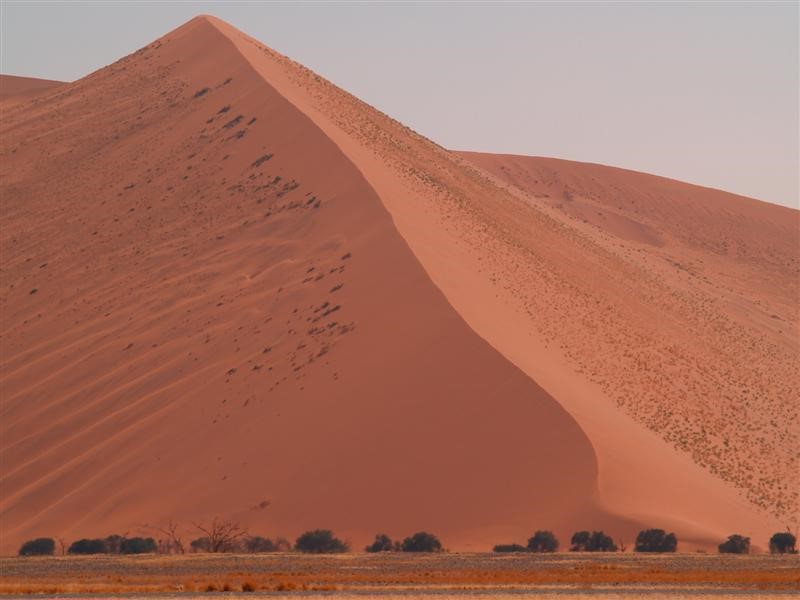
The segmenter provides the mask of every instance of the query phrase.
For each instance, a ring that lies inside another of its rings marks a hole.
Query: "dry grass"
[[[617,554],[603,556],[566,554],[545,556],[525,555],[507,558],[489,554],[395,555],[372,556],[358,555],[308,557],[291,554],[265,555],[197,555],[177,557],[110,557],[30,559],[0,559],[0,594],[81,594],[208,592],[222,591],[247,592],[293,592],[407,588],[491,589],[504,587],[560,585],[580,587],[598,585],[706,586],[735,590],[800,590],[800,563],[796,557],[747,556],[729,557],[694,555],[648,556]]]

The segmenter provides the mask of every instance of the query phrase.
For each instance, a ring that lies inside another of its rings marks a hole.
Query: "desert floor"
[[[512,555],[447,553],[438,555],[360,554],[313,556],[292,554],[228,555],[197,554],[184,556],[0,558],[0,594],[10,595],[34,593],[73,597],[97,596],[148,597],[189,597],[212,592],[228,592],[246,597],[296,595],[307,597],[362,598],[480,598],[502,596],[548,598],[576,598],[584,596],[670,598],[688,597],[743,598],[796,595],[800,590],[800,561],[797,556],[727,556],[696,554],[654,555],[561,553],[548,555],[518,554]]]

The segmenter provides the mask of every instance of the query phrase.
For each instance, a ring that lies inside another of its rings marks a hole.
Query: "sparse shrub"
[[[430,533],[422,531],[416,533],[411,536],[404,539],[401,546],[402,552],[442,552],[442,547],[441,543],[436,536]]]
[[[292,550],[292,546],[290,542],[285,538],[281,537],[277,537],[274,541],[276,547],[276,551],[281,552],[287,552]]]
[[[530,552],[557,552],[560,543],[552,532],[544,530],[541,530],[536,532],[528,541],[527,547]]]
[[[244,542],[244,549],[250,553],[265,553],[278,551],[278,545],[270,539],[259,536],[253,536],[248,538]]]
[[[247,581],[242,584],[242,592],[255,592],[257,588],[256,584],[255,584],[251,582]]]
[[[574,533],[571,539],[571,544],[570,551],[584,551],[589,543],[591,536],[589,531],[584,530]]]
[[[206,551],[214,553],[229,552],[236,552],[241,550],[241,541],[247,536],[247,532],[237,523],[233,521],[220,519],[216,517],[207,525],[200,523],[193,523],[194,527],[204,535],[196,540],[199,549],[203,548],[202,538],[205,538]]]
[[[726,541],[718,545],[719,553],[742,554],[748,554],[750,547],[750,538],[735,534],[728,537]]]
[[[99,554],[108,553],[108,549],[105,540],[101,539],[84,539],[86,538],[73,542],[68,549],[68,554]]]
[[[308,553],[340,553],[347,552],[349,548],[347,544],[334,536],[332,531],[318,529],[304,533],[296,539],[295,549],[301,552]]]
[[[37,556],[54,555],[55,551],[55,541],[51,538],[37,538],[25,542],[20,548],[18,552],[18,556]]]
[[[792,533],[786,532],[780,532],[773,535],[770,540],[769,543],[770,552],[774,554],[797,554],[796,538]]]
[[[523,552],[527,552],[527,548],[519,544],[514,543],[510,544],[500,544],[493,547],[493,552],[500,553],[508,553]]]
[[[193,552],[209,552],[211,547],[209,538],[207,536],[203,536],[195,539],[190,542],[190,546]]]
[[[124,538],[122,536],[115,534],[107,536],[104,540],[106,547],[106,552],[112,554],[119,554],[121,544]]]
[[[119,548],[119,554],[136,554],[155,553],[157,550],[157,545],[154,539],[150,537],[147,538],[137,537],[122,539]]]
[[[194,98],[198,98],[204,95],[210,91],[210,88],[206,87],[204,87],[196,92],[194,95]]]
[[[579,531],[574,534],[571,539],[571,546],[570,551],[587,552],[617,552],[617,547],[612,538],[601,531],[595,531],[591,532],[585,531]]]
[[[636,539],[634,550],[636,552],[675,552],[677,548],[677,539],[674,533],[667,534],[663,529],[647,529],[639,532]]]
[[[390,537],[384,534],[377,534],[373,543],[369,545],[364,550],[369,553],[373,553],[393,551],[395,547]]]
[[[182,537],[179,532],[179,525],[171,520],[170,519],[164,527],[155,527],[156,530],[165,536],[165,539],[159,540],[159,552],[167,554],[178,553],[183,555],[185,551],[182,539]]]

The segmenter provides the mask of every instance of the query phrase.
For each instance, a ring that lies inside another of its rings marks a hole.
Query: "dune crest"
[[[797,465],[788,442],[797,432],[797,258],[792,256],[797,214],[724,194],[707,201],[694,185],[661,190],[659,177],[571,169],[531,159],[450,153],[218,19],[202,16],[102,70],[3,111],[0,126],[3,279],[1,309],[0,551],[13,552],[21,540],[38,535],[69,537],[148,529],[171,518],[184,524],[225,514],[262,533],[291,537],[308,528],[331,526],[359,547],[380,530],[397,537],[420,529],[435,530],[452,549],[484,550],[498,541],[521,540],[535,528],[552,528],[563,538],[578,528],[604,528],[629,541],[642,524],[673,527],[689,547],[708,547],[734,530],[761,539],[797,509]]]

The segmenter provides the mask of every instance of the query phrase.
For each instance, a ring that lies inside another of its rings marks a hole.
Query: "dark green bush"
[[[73,542],[68,549],[68,554],[99,554],[108,553],[108,548],[105,539],[84,539],[86,538]]]
[[[210,552],[211,548],[211,544],[210,539],[206,536],[202,536],[191,541],[190,546],[193,552]]]
[[[728,537],[726,541],[718,545],[719,553],[742,554],[748,554],[750,547],[750,538],[735,534]]]
[[[773,535],[770,540],[769,543],[770,552],[774,554],[795,554],[798,552],[796,546],[796,538],[792,533],[786,532],[780,532]]]
[[[636,552],[675,552],[677,548],[677,539],[674,533],[667,534],[663,529],[647,529],[639,532],[636,539],[634,550]]]
[[[395,550],[395,546],[390,537],[384,534],[377,534],[373,543],[369,545],[364,550],[369,553],[387,552]]]
[[[276,552],[282,549],[277,541],[274,541],[270,539],[259,536],[253,536],[248,538],[244,542],[244,549],[250,553],[261,553]],[[283,548],[284,551],[289,548]]]
[[[528,552],[527,547],[514,543],[511,544],[500,544],[493,547],[493,552],[500,553]]]
[[[349,548],[347,544],[334,536],[331,530],[322,530],[318,529],[303,533],[296,541],[295,545],[295,549],[301,552],[308,553],[340,553],[347,552]]]
[[[559,546],[559,542],[553,533],[549,531],[541,530],[534,533],[533,537],[529,538],[527,547],[530,552],[556,552]]]
[[[155,553],[157,550],[157,544],[153,538],[132,537],[134,538],[123,538],[120,543],[119,548],[120,554],[136,554]]]
[[[55,552],[55,541],[51,538],[39,538],[27,541],[20,547],[18,552],[19,556],[34,556],[53,555]]]
[[[571,546],[570,551],[589,552],[613,552],[617,551],[617,547],[612,538],[601,531],[595,531],[591,532],[585,531],[579,531],[574,534],[571,539]]]
[[[411,536],[404,539],[401,545],[402,552],[442,552],[442,547],[441,543],[436,536],[430,533],[422,531],[416,533]]]
[[[122,536],[115,534],[107,536],[104,540],[106,547],[106,552],[112,554],[119,554],[120,552],[121,544],[124,538]]]

